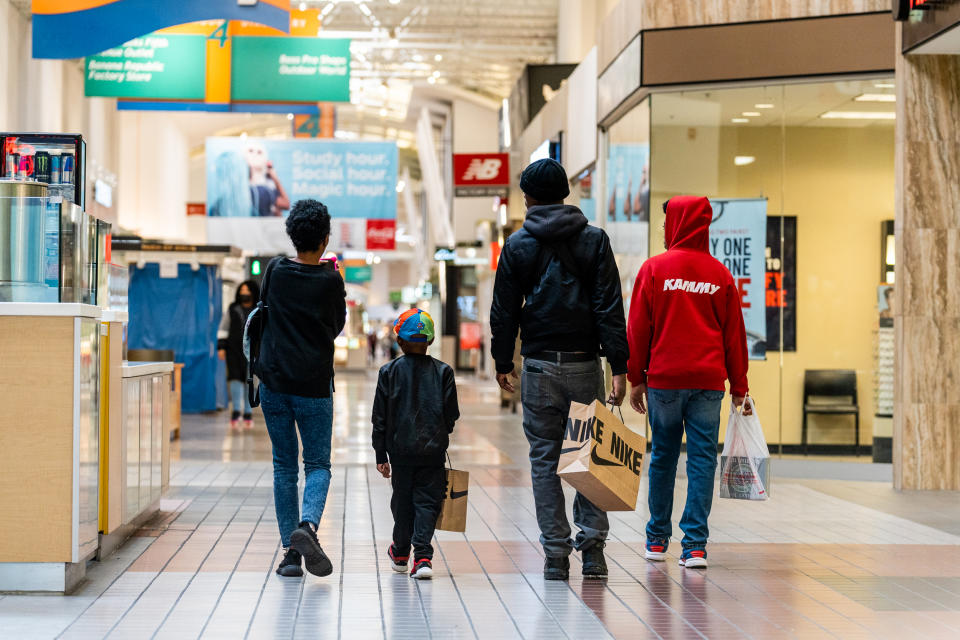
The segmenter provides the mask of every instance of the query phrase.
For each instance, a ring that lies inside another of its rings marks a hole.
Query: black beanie
[[[561,164],[552,159],[546,158],[535,161],[527,166],[522,172],[520,180],[520,187],[523,192],[539,202],[550,203],[561,201],[570,194],[569,185],[565,171]]]

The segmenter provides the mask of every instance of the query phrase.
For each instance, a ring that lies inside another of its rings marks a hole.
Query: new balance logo
[[[498,177],[502,163],[501,159],[492,158],[484,159],[478,158],[474,158],[463,176],[462,181],[489,181]]]
[[[664,281],[664,291],[684,291],[692,293],[701,293],[711,295],[717,292],[721,286],[706,282],[697,282],[680,279],[668,279]]]

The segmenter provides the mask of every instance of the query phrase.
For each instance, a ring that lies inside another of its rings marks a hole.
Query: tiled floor
[[[471,470],[470,514],[466,534],[439,532],[433,582],[416,582],[390,571],[383,554],[390,541],[389,484],[372,469],[368,426],[372,376],[339,376],[335,408],[335,453],[333,482],[320,531],[321,542],[334,561],[336,571],[329,578],[281,579],[272,572],[278,559],[278,537],[272,503],[269,439],[260,424],[253,434],[228,435],[224,417],[187,417],[161,514],[111,558],[91,565],[88,582],[72,597],[0,595],[0,637],[5,638],[427,638],[892,638],[960,638],[960,497],[956,494],[897,494],[886,483],[796,478],[776,478],[769,503],[716,500],[711,524],[710,568],[704,572],[678,568],[673,544],[669,563],[650,564],[641,557],[646,509],[612,515],[611,541],[607,548],[611,577],[603,582],[581,580],[576,557],[570,583],[545,583],[519,417],[499,411],[496,391],[487,383],[461,380],[463,419],[456,429],[451,454],[456,465]],[[677,506],[679,516],[684,486],[681,478]]]

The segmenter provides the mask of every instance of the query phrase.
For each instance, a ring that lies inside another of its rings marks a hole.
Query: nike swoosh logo
[[[460,491],[456,491],[450,490],[450,499],[455,500],[464,497],[468,495],[468,490]]]
[[[585,441],[578,447],[566,448],[562,448],[560,452],[561,455],[568,453],[582,450],[585,447],[590,443],[589,439]]]
[[[600,458],[597,454],[596,450],[596,446],[595,444],[591,451],[591,459],[592,463],[599,465],[606,466],[624,466],[620,463],[615,461],[611,461]]]

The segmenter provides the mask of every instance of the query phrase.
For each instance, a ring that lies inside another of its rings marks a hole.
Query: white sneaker
[[[693,550],[688,553],[686,551],[681,557],[679,561],[680,566],[688,568],[707,568],[708,565],[706,557],[706,552],[703,550]]]
[[[410,575],[412,578],[420,580],[432,578],[433,574],[431,561],[427,559],[421,559],[416,561]]]
[[[666,552],[667,546],[658,542],[648,542],[645,547],[645,558],[650,561],[661,562],[665,561],[667,556]]]

